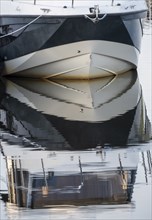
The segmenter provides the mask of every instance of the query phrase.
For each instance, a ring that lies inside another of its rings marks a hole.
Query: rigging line
[[[41,17],[44,16],[42,15],[44,14],[40,15],[36,18],[27,24],[16,30],[10,33],[6,34],[2,36],[0,36],[0,40],[2,38],[4,38],[8,36],[13,35],[13,34],[18,32],[22,30],[23,29],[24,29],[36,21]]]

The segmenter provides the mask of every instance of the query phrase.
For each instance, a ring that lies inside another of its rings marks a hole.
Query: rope
[[[13,35],[13,34],[18,32],[22,30],[23,29],[24,29],[36,21],[41,17],[44,16],[42,15],[44,14],[40,15],[36,18],[27,24],[16,30],[10,33],[6,34],[2,36],[0,36],[0,39],[4,38],[8,36]]]

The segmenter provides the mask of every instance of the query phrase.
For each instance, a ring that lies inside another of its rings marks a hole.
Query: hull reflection
[[[2,139],[1,144],[6,161],[7,172],[8,176],[8,182],[9,202],[21,207],[34,208],[46,208],[55,205],[77,205],[100,204],[122,204],[131,202],[134,184],[135,183],[138,160],[138,152],[130,150],[120,149],[111,150],[107,149],[102,150],[80,151],[33,151],[20,147],[16,138],[12,136],[10,136],[7,141]],[[16,144],[8,144],[14,140],[16,140]]]
[[[143,99],[141,88],[136,71],[134,70],[114,77],[107,77],[96,80],[86,81],[81,80],[77,81],[61,80],[52,81],[52,80],[12,78],[6,81],[6,86],[7,96],[2,101],[1,119],[7,128],[8,128],[17,134],[26,136],[37,142],[43,146],[50,149],[83,149],[94,148],[99,145],[103,147],[106,143],[112,146],[122,146],[133,143],[142,141],[146,141],[150,139],[150,123],[147,117],[146,110]]]

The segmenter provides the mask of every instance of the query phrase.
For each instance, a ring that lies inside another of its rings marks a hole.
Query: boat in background
[[[147,10],[147,5],[145,0],[126,0],[91,1],[69,0],[65,1],[47,0],[1,0],[0,23],[0,63],[2,75],[11,75],[42,78],[71,79],[89,79],[108,76],[112,76],[126,72],[137,67],[142,35],[142,19],[146,18]]]

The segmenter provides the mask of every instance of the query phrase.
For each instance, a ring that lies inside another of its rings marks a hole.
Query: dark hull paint
[[[76,17],[42,17],[32,24],[11,36],[12,35],[0,39],[0,61],[9,60],[25,55],[39,50],[53,47],[71,43],[89,40],[97,40],[108,41],[126,44],[134,46],[140,51],[140,43],[142,34],[142,30],[140,18],[140,13],[138,16],[133,14],[131,18],[126,16],[114,15],[116,16],[109,15],[103,20],[95,24],[91,21],[81,16]],[[35,18],[31,17],[17,17],[0,17],[0,23],[3,28],[3,33],[4,35],[8,33],[8,30],[14,31],[22,27],[27,24]]]

